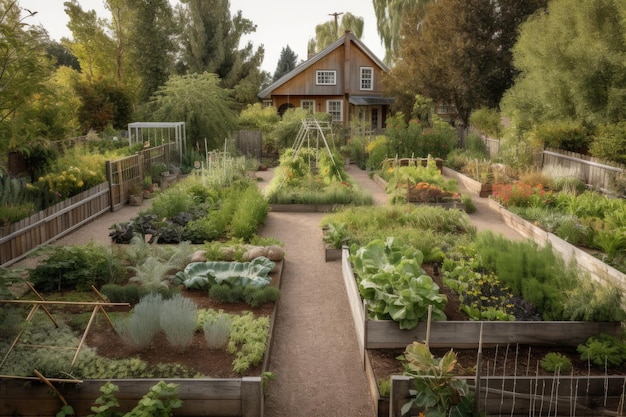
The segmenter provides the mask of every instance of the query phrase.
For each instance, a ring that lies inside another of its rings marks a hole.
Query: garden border
[[[119,386],[120,390],[115,396],[120,401],[120,411],[130,411],[150,389],[160,381],[179,384],[178,396],[182,401],[182,407],[174,410],[173,416],[225,416],[262,417],[264,413],[264,379],[263,374],[267,371],[273,343],[273,335],[279,300],[274,305],[270,321],[270,327],[266,350],[260,376],[233,378],[117,379],[104,379],[83,380],[78,385],[61,380],[49,380],[55,383],[54,387],[73,408],[76,416],[92,414],[91,407],[96,399],[102,394],[99,389],[107,380]],[[55,415],[63,405],[62,399],[50,394],[50,387],[33,376],[29,384],[25,384],[23,379],[0,379],[0,417],[8,417],[16,415],[31,417],[46,415]],[[276,263],[280,268],[277,278],[277,284],[280,289],[285,264],[283,260]]]

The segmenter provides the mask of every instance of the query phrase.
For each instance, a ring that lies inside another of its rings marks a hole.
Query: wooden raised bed
[[[603,262],[599,259],[569,243],[555,235],[510,212],[495,200],[489,198],[489,206],[498,212],[506,224],[517,231],[523,236],[533,240],[542,246],[551,245],[552,249],[561,256],[566,263],[574,262],[583,269],[588,272],[593,278],[626,290],[626,275],[618,270]]]
[[[342,257],[342,272],[364,368],[369,380],[370,391],[378,416],[400,416],[401,407],[410,399],[411,379],[404,376],[392,376],[391,398],[380,397],[376,381],[367,353],[367,349],[405,348],[414,341],[425,342],[428,331],[430,347],[455,348],[479,348],[479,336],[482,330],[482,347],[501,345],[574,346],[583,343],[590,337],[601,333],[620,336],[622,332],[620,323],[576,322],[544,322],[440,321],[431,323],[429,330],[426,323],[420,323],[416,328],[409,330],[400,330],[396,322],[391,321],[371,320],[367,319],[367,305],[361,299],[349,259],[349,250],[344,246]],[[492,415],[528,415],[531,406],[537,409],[543,405],[544,409],[552,404],[553,409],[558,406],[550,415],[571,415],[574,405],[578,415],[589,415],[589,410],[599,401],[604,400],[606,382],[607,401],[617,405],[626,380],[624,376],[590,377],[550,377],[508,376],[481,378],[480,410]],[[552,383],[559,388],[555,400],[541,400],[543,392],[551,393]],[[470,387],[475,385],[475,377],[467,377]],[[419,410],[412,410],[408,415],[417,415]]]
[[[599,376],[577,377],[565,376],[531,377],[522,376],[512,377],[491,376],[480,378],[480,393],[476,396],[479,413],[489,415],[526,416],[533,415],[572,416],[623,415],[623,397],[626,380],[625,376]],[[393,375],[391,379],[391,393],[389,401],[389,417],[401,417],[400,409],[410,398],[409,389],[413,389],[411,377]],[[466,377],[471,391],[475,392],[476,381],[475,377]],[[417,415],[419,410],[412,408],[408,415]]]
[[[182,407],[174,410],[174,416],[192,416],[196,417],[211,416],[262,417],[264,413],[263,373],[267,371],[272,347],[274,325],[278,306],[276,301],[270,320],[270,331],[262,368],[261,375],[237,378],[130,379],[87,380],[72,382],[51,380],[54,387],[73,408],[77,417],[93,414],[91,407],[96,399],[101,396],[100,387],[109,381],[121,389],[114,395],[120,402],[120,411],[129,412],[148,391],[160,381],[178,384],[178,396],[182,401]],[[23,416],[54,416],[63,406],[63,400],[53,393],[47,385],[35,377],[26,379],[0,379],[0,417]],[[277,284],[280,289],[284,263],[278,262]]]
[[[461,184],[470,191],[474,193],[479,195],[479,197],[486,198],[492,194],[492,184],[482,183],[467,176],[451,169],[443,166],[442,170],[442,174],[447,177],[454,179]]]
[[[555,345],[574,346],[584,342],[591,336],[601,333],[618,336],[621,334],[621,323],[563,321],[565,322],[483,321],[435,321],[430,324],[429,346],[433,347],[454,348],[476,348],[479,344],[479,336],[482,327],[483,346],[490,346],[512,344],[538,345],[545,346]],[[428,324],[423,322],[411,330],[401,330],[395,321],[368,320],[366,305],[361,299],[349,259],[349,249],[344,247],[342,259],[342,273],[347,292],[360,350],[387,348],[403,348],[415,341],[425,342]]]

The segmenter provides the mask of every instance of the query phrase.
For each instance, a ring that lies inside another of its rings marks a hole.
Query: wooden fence
[[[606,192],[614,188],[614,184],[622,183],[626,180],[626,176],[624,172],[624,166],[618,164],[610,165],[596,158],[590,156],[562,150],[548,148],[543,150],[538,157],[533,158],[538,169],[544,170],[550,169],[578,177],[590,187]],[[500,146],[500,140],[483,136],[483,142],[487,148],[491,157],[495,157],[499,154]]]
[[[47,244],[64,236],[92,220],[109,211],[115,211],[127,203],[132,184],[142,185],[144,176],[149,174],[153,165],[157,163],[162,163],[169,167],[171,155],[175,145],[168,144],[144,150],[134,155],[114,161],[106,161],[107,181],[11,225],[0,229],[0,266],[6,267],[24,258],[33,250],[40,246]]]
[[[105,182],[98,185],[77,195],[56,204],[29,217],[4,228],[0,240],[0,266],[6,267],[26,257],[31,250],[46,244],[67,234],[111,209],[109,188],[109,184]]]
[[[134,186],[141,187],[143,183],[145,176],[151,175],[152,167],[157,164],[163,164],[168,167],[172,161],[172,155],[177,146],[173,143],[171,143],[146,149],[134,155],[112,161],[106,161],[106,176],[110,186],[110,198],[112,211],[116,211],[125,205],[129,198],[131,190]],[[158,180],[154,177],[153,181]]]

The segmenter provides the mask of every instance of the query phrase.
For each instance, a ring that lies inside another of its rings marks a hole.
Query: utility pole
[[[338,38],[339,38],[338,27],[338,16],[342,15],[344,13],[342,12],[333,12],[335,13],[330,13],[329,16],[334,16],[335,26],[335,37]]]

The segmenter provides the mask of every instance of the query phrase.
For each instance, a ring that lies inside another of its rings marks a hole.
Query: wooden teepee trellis
[[[299,152],[305,145],[307,149],[315,149],[315,161],[314,168],[318,168],[320,146],[324,146],[330,158],[332,165],[337,166],[325,135],[332,132],[332,127],[330,122],[324,121],[320,121],[314,118],[306,118],[302,120],[301,126],[293,146],[294,152],[293,157],[296,158]],[[312,161],[309,159],[309,166],[312,166]]]

